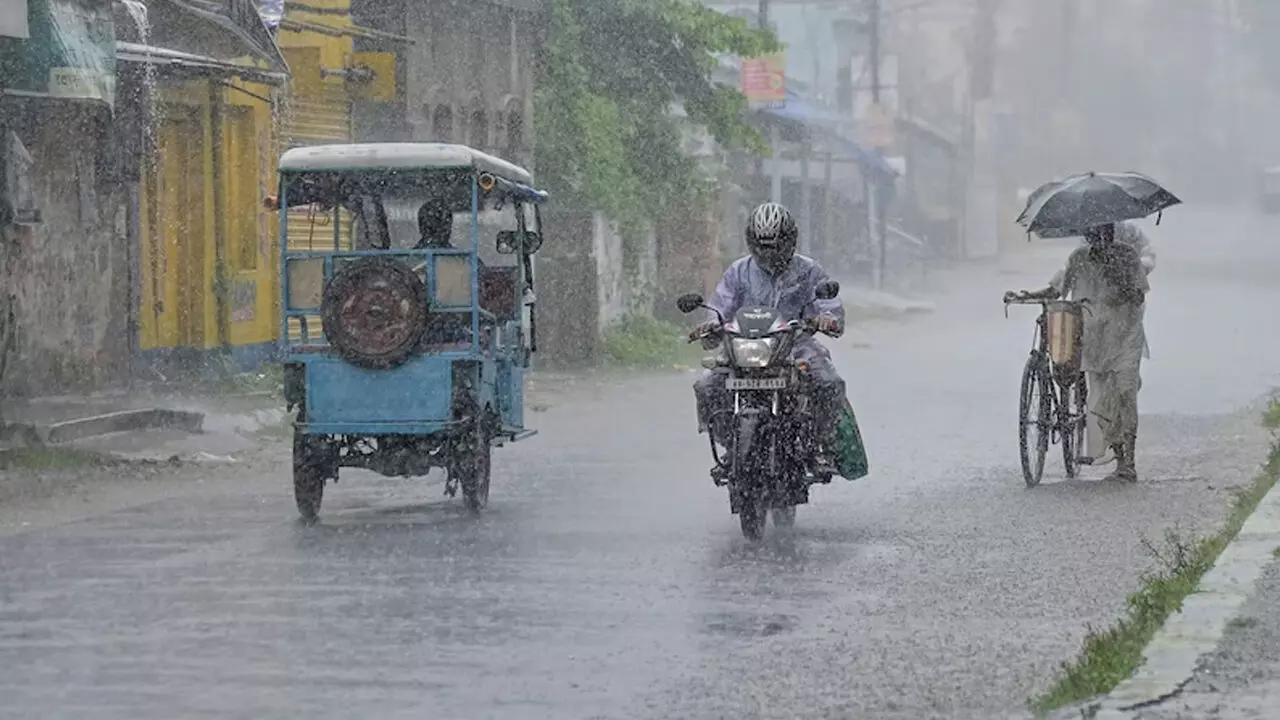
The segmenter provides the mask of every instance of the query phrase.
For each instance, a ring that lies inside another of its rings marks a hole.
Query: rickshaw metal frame
[[[307,163],[292,168],[282,157],[278,209],[280,214],[281,336],[286,368],[301,366],[301,378],[286,377],[286,401],[301,408],[295,425],[296,441],[320,443],[336,478],[336,467],[362,467],[388,475],[419,474],[438,463],[458,436],[474,426],[475,418],[458,419],[456,411],[461,399],[479,402],[478,410],[496,414],[499,426],[493,429],[490,445],[497,446],[529,437],[537,432],[524,427],[523,383],[535,347],[534,313],[523,294],[534,285],[532,253],[529,249],[528,206],[541,232],[541,205],[548,195],[510,177],[532,181],[526,170],[463,146],[416,143],[313,147],[300,150],[311,159],[327,150],[369,160],[367,165]],[[465,349],[418,350],[403,364],[382,371],[359,368],[339,357],[326,339],[323,345],[313,343],[308,321],[321,313],[321,307],[298,308],[292,307],[290,261],[321,259],[322,289],[332,281],[341,261],[368,257],[401,258],[424,263],[422,281],[426,284],[430,313],[470,314],[470,339]],[[429,173],[435,171],[457,171],[469,181],[470,206],[469,247],[360,249],[342,250],[341,200],[332,205],[334,250],[289,249],[289,182],[306,173],[354,174],[393,171]],[[518,243],[513,254],[516,262],[512,285],[514,316],[503,319],[481,306],[480,216],[489,195],[516,205]],[[356,402],[371,383],[392,406],[400,402],[401,417],[384,421],[312,419],[315,386],[313,368],[340,386],[344,379],[362,379],[358,391],[340,391],[329,401],[341,404],[345,392]],[[437,304],[437,258],[467,257],[470,292],[468,305]],[[435,151],[458,160],[441,164],[414,163],[413,151],[424,157]],[[432,417],[406,418],[403,414],[413,407],[430,407],[443,411]],[[495,407],[504,400],[519,424],[507,425]],[[379,446],[369,454],[356,453],[357,445],[371,439]],[[299,343],[291,341],[290,319],[299,322]],[[413,454],[415,458],[381,458],[384,443],[389,455]]]

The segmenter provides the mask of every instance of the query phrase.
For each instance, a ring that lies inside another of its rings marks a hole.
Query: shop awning
[[[121,62],[144,63],[197,75],[235,76],[250,80],[272,84],[281,84],[289,78],[286,73],[273,71],[165,48],[125,42],[117,42],[116,58]]]
[[[288,73],[288,66],[273,37],[264,24],[252,0],[151,0],[146,4],[133,0],[115,0],[115,42],[137,48],[151,47],[150,56],[166,56],[161,50],[171,51],[170,59],[183,55],[189,60],[198,58],[207,65],[218,66],[229,64],[264,65],[269,72]]]
[[[814,104],[802,96],[788,88],[785,103],[782,107],[765,109],[761,112],[774,116],[796,121],[807,125],[834,128],[851,122],[850,118],[818,106]]]
[[[834,139],[838,149],[848,152],[863,170],[869,172],[875,180],[898,178],[899,173],[878,150],[866,148],[842,135],[835,135]]]
[[[237,38],[257,57],[266,61],[272,70],[285,70],[287,65],[254,0],[160,0],[169,2],[204,20]]]

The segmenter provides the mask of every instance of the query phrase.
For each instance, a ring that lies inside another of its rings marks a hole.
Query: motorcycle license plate
[[[726,378],[726,390],[780,390],[787,388],[787,378]]]

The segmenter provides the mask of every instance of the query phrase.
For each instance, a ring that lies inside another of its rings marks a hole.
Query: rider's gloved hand
[[[706,335],[714,330],[719,326],[718,322],[709,320],[701,323],[693,328],[689,334],[689,340],[695,340]]]
[[[841,323],[839,319],[830,315],[819,315],[816,319],[816,327],[819,332],[830,334],[838,334],[842,328]]]

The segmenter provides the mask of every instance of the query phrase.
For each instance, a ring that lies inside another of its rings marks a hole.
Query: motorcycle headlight
[[[733,356],[736,366],[746,368],[763,368],[768,366],[773,354],[775,342],[773,338],[754,339],[742,338],[735,338],[732,342]]]

